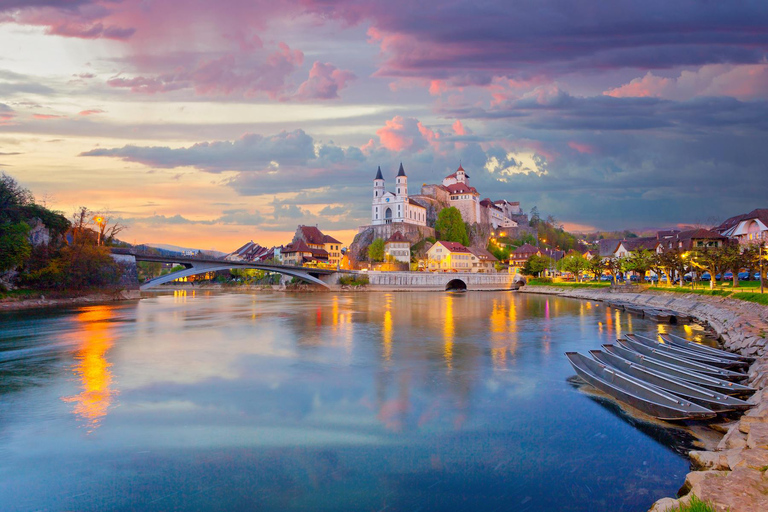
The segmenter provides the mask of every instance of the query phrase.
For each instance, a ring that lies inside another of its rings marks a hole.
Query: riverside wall
[[[515,275],[501,272],[497,273],[437,272],[366,272],[370,284],[366,287],[371,291],[444,291],[451,281],[460,281],[464,283],[469,291],[484,290],[509,290],[517,287]]]
[[[768,511],[768,354],[767,350],[768,324],[768,307],[753,303],[720,297],[641,290],[636,291],[548,286],[524,286],[519,292],[546,294],[596,301],[622,301],[650,308],[669,310],[693,318],[714,330],[725,349],[758,358],[749,368],[749,385],[759,390],[748,400],[755,405],[741,417],[725,425],[726,432],[714,451],[690,451],[692,470],[687,476],[679,492],[680,498],[663,498],[653,505],[650,512],[667,512],[689,502],[693,495],[712,504],[718,512],[747,512]]]

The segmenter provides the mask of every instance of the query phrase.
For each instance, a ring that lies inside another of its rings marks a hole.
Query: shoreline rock
[[[525,286],[518,292],[554,295],[603,302],[621,302],[673,311],[686,315],[711,328],[725,349],[757,358],[749,369],[749,384],[759,390],[748,400],[756,405],[732,424],[713,451],[693,451],[689,453],[692,471],[688,475],[678,494],[679,498],[661,498],[651,507],[650,512],[666,512],[688,503],[693,495],[712,504],[718,512],[752,512],[768,509],[768,356],[766,352],[768,328],[768,308],[758,304],[720,297],[657,291],[639,290],[634,291],[582,288],[569,289],[555,286]]]
[[[50,299],[46,298],[44,294],[39,297],[31,299],[13,300],[6,300],[0,301],[0,313],[4,312],[21,311],[33,309],[42,309],[46,308],[111,302],[129,300],[137,300],[141,298],[140,290],[117,290],[115,291],[105,291],[73,297],[58,298]]]

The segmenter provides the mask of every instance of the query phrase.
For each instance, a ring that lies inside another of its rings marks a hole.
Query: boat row
[[[579,378],[612,397],[654,417],[665,420],[711,419],[721,412],[744,411],[752,406],[744,399],[756,391],[742,382],[747,378],[745,371],[754,359],[696,343],[672,334],[663,334],[659,336],[660,341],[637,334],[628,334],[614,344],[602,345],[603,350],[590,350],[591,358],[575,352],[565,352]]]

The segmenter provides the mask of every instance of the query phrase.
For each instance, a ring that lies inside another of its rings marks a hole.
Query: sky
[[[350,244],[358,226],[369,222],[373,179],[379,165],[390,189],[400,162],[405,166],[411,194],[463,166],[483,198],[507,199],[554,217],[571,229],[636,229],[712,222],[765,205],[768,173],[768,1],[457,0],[446,2],[347,0],[0,0],[0,167],[49,206],[69,214],[80,205],[106,211],[129,228],[121,234],[127,242],[167,244],[230,251],[250,240],[266,245],[287,243],[298,224],[312,224]]]

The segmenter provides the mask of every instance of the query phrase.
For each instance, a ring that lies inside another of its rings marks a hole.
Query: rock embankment
[[[759,390],[748,400],[756,406],[728,426],[727,432],[714,451],[690,451],[692,469],[681,488],[679,499],[665,498],[655,503],[650,512],[667,512],[688,501],[694,495],[713,504],[718,512],[750,512],[768,510],[768,355],[766,351],[768,331],[768,307],[757,304],[720,297],[650,291],[612,291],[608,289],[571,288],[552,286],[526,286],[519,292],[548,294],[611,303],[628,303],[643,308],[673,312],[683,317],[691,317],[711,328],[718,336],[725,349],[758,358],[749,369],[749,384]]]

